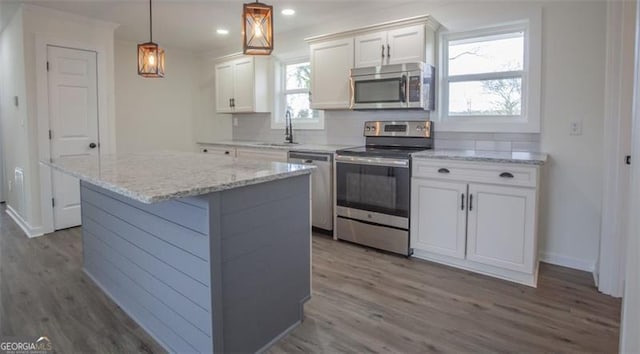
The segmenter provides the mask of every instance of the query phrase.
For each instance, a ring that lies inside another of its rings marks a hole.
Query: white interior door
[[[97,81],[97,53],[90,51],[64,48],[52,46],[48,46],[47,50],[48,62],[48,80],[49,114],[51,133],[51,155],[52,159],[74,156],[99,156],[98,124]],[[52,176],[54,226],[55,230],[81,225],[79,180],[54,170]]]

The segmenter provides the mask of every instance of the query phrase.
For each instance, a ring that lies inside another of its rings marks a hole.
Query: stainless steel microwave
[[[435,67],[419,62],[415,63],[396,64],[371,67],[353,68],[350,75],[351,89],[351,109],[358,110],[385,109],[399,109],[434,110],[435,104]]]

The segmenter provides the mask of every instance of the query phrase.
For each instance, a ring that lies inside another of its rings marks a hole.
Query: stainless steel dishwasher
[[[316,168],[312,173],[312,226],[318,228],[329,231],[333,230],[333,154],[329,153],[294,151],[289,151],[288,158],[289,163],[314,165]]]

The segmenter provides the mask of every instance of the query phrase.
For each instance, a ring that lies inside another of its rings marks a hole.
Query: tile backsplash
[[[325,116],[325,130],[295,130],[294,122],[294,136],[296,141],[311,144],[342,144],[355,146],[364,144],[363,130],[364,122],[371,120],[392,120],[396,119],[409,120],[420,120],[426,118],[424,112],[406,112],[398,113],[389,111],[369,112],[335,111],[326,111]],[[434,132],[434,139],[435,147],[441,149],[460,149],[506,151],[523,151],[540,152],[540,134],[524,133],[519,134],[511,133],[474,133]],[[275,142],[284,141],[284,129],[271,129],[270,114],[244,114],[233,116],[238,120],[238,125],[233,127],[233,140],[245,140]]]

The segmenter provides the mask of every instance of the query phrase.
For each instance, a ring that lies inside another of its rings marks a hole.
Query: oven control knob
[[[376,129],[375,125],[374,127],[373,125],[371,128],[372,131],[375,131]]]

